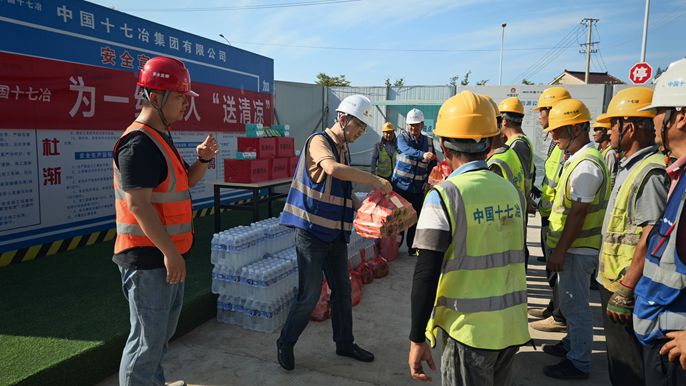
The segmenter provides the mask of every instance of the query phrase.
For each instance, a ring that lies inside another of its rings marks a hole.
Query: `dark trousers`
[[[352,313],[351,284],[348,270],[347,245],[342,236],[331,242],[325,242],[306,231],[297,228],[296,235],[296,250],[298,262],[299,286],[298,295],[290,310],[285,324],[282,330],[278,341],[279,345],[294,345],[308,324],[311,315],[320,297],[323,275],[325,275],[331,290],[331,315],[333,331],[333,339],[339,349],[347,349],[351,347],[354,341],[352,330]]]
[[[669,362],[668,357],[659,355],[659,351],[664,343],[660,343],[648,347],[642,346],[645,383],[646,386],[681,386],[686,385],[686,371],[682,369],[678,361]]]
[[[424,193],[412,193],[402,190],[396,188],[395,191],[397,193],[407,200],[412,206],[416,212],[419,218],[424,199]],[[416,230],[416,225],[414,225],[407,230],[406,240],[406,244],[408,248],[412,248],[413,243]]]
[[[600,293],[602,315],[606,341],[608,366],[611,383],[616,386],[633,385],[643,385],[644,381],[643,376],[643,371],[642,348],[635,336],[632,321],[621,323],[615,322],[607,316],[606,311],[608,303],[612,293],[601,285],[599,289]]]

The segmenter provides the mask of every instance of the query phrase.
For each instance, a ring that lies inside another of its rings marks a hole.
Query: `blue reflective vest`
[[[426,152],[435,153],[432,139],[422,134],[418,142],[414,141],[414,138],[406,132],[403,132],[398,138],[398,154],[392,178],[392,182],[394,186],[401,190],[413,193],[418,193],[423,192],[423,185],[428,180],[429,166],[435,163],[432,161],[425,162],[422,155]]]
[[[639,341],[644,345],[649,346],[664,337],[667,332],[675,330],[686,330],[686,266],[679,256],[676,247],[679,222],[686,197],[686,177],[682,177],[669,198],[664,213],[652,230],[648,240],[648,249],[643,274],[635,289],[635,304],[633,318],[634,331]]]
[[[303,148],[281,217],[280,223],[286,226],[299,228],[305,230],[323,241],[328,242],[335,241],[342,233],[346,242],[348,242],[352,228],[353,215],[352,192],[352,183],[326,175],[321,183],[316,183],[310,178],[305,161],[309,144],[312,138],[317,135],[323,135],[330,145],[336,160],[340,160],[338,151],[333,140],[324,132],[319,132],[309,137]]]

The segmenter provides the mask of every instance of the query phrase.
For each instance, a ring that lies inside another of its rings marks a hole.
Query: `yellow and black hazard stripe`
[[[104,231],[100,231],[65,239],[42,244],[35,245],[17,250],[8,251],[0,253],[0,267],[33,260],[44,257],[49,256],[102,242],[114,240],[116,233],[116,229],[112,228]],[[198,218],[214,214],[214,207],[204,208],[194,211],[193,217]],[[222,212],[226,209],[221,209]]]

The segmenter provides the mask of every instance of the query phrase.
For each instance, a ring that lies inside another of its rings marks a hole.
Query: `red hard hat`
[[[148,60],[140,72],[137,84],[141,87],[158,90],[171,91],[177,92],[192,96],[197,96],[199,95],[191,90],[191,81],[189,72],[181,61],[168,57],[157,56]]]

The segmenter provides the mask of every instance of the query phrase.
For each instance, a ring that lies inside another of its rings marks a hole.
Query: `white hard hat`
[[[372,105],[370,100],[365,96],[357,94],[346,97],[343,99],[336,110],[336,111],[351,115],[360,120],[368,126],[371,127],[373,122],[372,113]]]
[[[655,88],[651,104],[639,111],[665,107],[686,107],[686,58],[671,63],[667,70],[660,75],[656,81]]]
[[[409,124],[415,124],[420,123],[424,121],[424,115],[422,111],[416,108],[414,108],[408,112],[406,118],[406,123]]]

